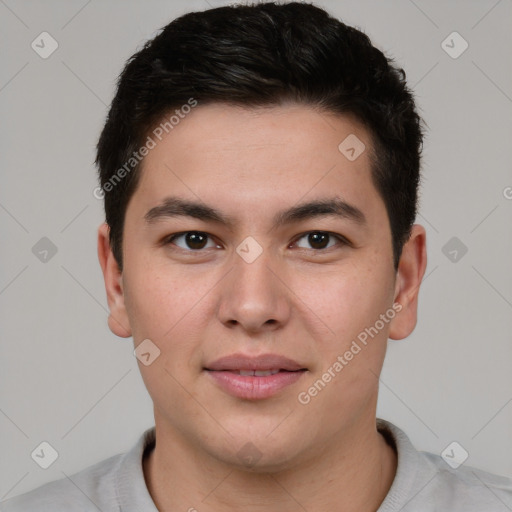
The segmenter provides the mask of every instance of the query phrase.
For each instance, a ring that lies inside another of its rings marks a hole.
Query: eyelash
[[[337,239],[339,243],[338,245],[345,246],[351,246],[350,242],[342,236],[332,232],[317,230],[311,230],[313,231],[308,231],[297,236],[292,243],[295,243],[301,239],[313,233],[323,234]],[[211,240],[213,237],[207,233],[200,231],[196,231],[192,230],[173,234],[164,240],[164,245],[176,245],[172,243],[178,238],[186,235],[192,233],[204,235]],[[333,248],[333,246],[320,249],[311,248],[311,249],[301,247],[299,250],[309,250],[320,253],[325,252]],[[191,253],[197,253],[204,252],[204,249],[183,249],[182,247],[176,246],[179,249]]]

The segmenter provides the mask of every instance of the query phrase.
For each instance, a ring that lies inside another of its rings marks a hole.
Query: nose
[[[237,254],[234,254],[234,267],[226,276],[221,284],[221,294],[218,312],[220,321],[229,328],[239,328],[252,333],[273,331],[284,326],[289,319],[290,313],[289,291],[285,284],[284,276],[280,274],[277,262],[272,261],[268,253],[264,251],[256,260],[249,263]]]

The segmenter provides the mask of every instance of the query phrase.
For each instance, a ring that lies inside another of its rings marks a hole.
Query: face
[[[393,266],[392,242],[386,208],[371,179],[368,134],[356,121],[295,105],[256,110],[217,104],[197,107],[154,147],[145,158],[141,180],[127,207],[123,243],[124,269],[117,282],[112,253],[102,255],[111,312],[111,327],[118,336],[133,336],[136,347],[147,338],[161,352],[150,365],[138,364],[154,404],[156,427],[181,439],[203,453],[230,464],[243,464],[244,450],[256,452],[261,468],[284,468],[306,459],[374,420],[378,383],[388,337],[404,337],[414,328],[418,276],[424,270],[415,250],[404,249],[403,268],[396,273]],[[359,156],[339,143],[349,137],[367,147]]]

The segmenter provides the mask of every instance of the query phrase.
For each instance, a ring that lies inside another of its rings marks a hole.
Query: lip
[[[283,389],[298,381],[307,370],[304,366],[293,360],[276,354],[265,354],[257,356],[248,356],[241,354],[234,354],[229,356],[223,357],[204,367],[204,371],[209,375],[219,387],[229,394],[238,398],[250,400],[260,400],[273,396]],[[272,375],[259,376],[251,375],[240,375],[239,371],[264,371],[267,370],[280,370]]]
[[[205,366],[206,370],[221,371],[226,370],[237,371],[242,370],[246,371],[253,370],[260,371],[272,369],[277,369],[289,371],[295,371],[307,368],[293,360],[286,357],[275,354],[262,354],[258,356],[248,356],[241,354],[233,354],[221,358]]]

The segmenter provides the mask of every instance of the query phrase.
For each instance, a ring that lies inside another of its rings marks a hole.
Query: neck
[[[160,428],[156,421],[156,447],[144,461],[144,472],[148,489],[159,510],[196,510],[200,512],[233,511],[242,509],[248,512],[294,512],[302,508],[310,512],[318,512],[330,509],[338,509],[347,512],[375,512],[385,498],[396,474],[397,458],[395,451],[376,429],[375,417],[370,416],[367,420],[349,428],[325,446],[315,447],[315,456],[296,462],[291,469],[270,473],[258,473],[236,469],[213,458],[197,452],[197,447],[192,446],[176,432]]]

